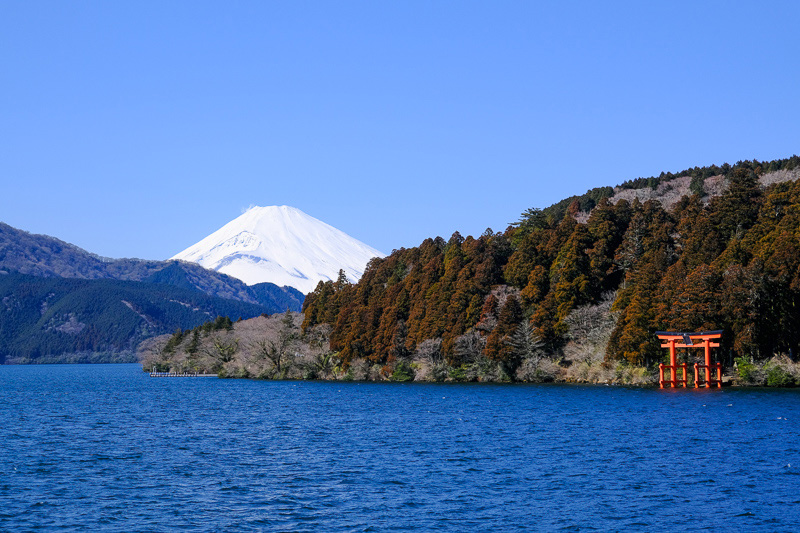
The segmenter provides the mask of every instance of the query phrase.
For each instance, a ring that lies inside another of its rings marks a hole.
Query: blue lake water
[[[392,384],[252,381],[205,378],[150,378],[135,365],[0,366],[0,530],[218,531],[557,530],[694,530],[800,531],[800,390],[663,391],[648,389],[573,386]]]

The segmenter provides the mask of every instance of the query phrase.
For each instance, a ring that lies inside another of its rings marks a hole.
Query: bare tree
[[[454,354],[459,362],[469,364],[478,362],[482,357],[483,350],[485,346],[485,339],[476,330],[471,330],[466,333],[456,338],[454,344]]]
[[[506,342],[511,351],[510,363],[506,363],[505,369],[509,376],[513,375],[516,379],[526,381],[551,381],[561,372],[561,368],[553,359],[549,358],[543,348],[544,344],[540,338],[536,329],[530,326],[529,322],[523,321]]]
[[[418,344],[414,353],[413,358],[426,363],[431,366],[435,366],[443,363],[443,357],[441,351],[441,346],[442,342],[441,338],[437,338],[433,339],[427,339]]]
[[[302,337],[303,342],[313,351],[329,351],[330,336],[333,328],[330,324],[319,324],[307,329],[305,333]]]
[[[228,336],[218,336],[213,339],[210,346],[205,347],[204,353],[214,361],[213,368],[217,370],[221,369],[223,365],[232,361],[239,347],[239,339]]]
[[[595,305],[582,306],[573,310],[567,317],[565,321],[569,328],[568,336],[570,340],[564,350],[565,356],[574,361],[587,362],[604,359],[605,349],[616,321],[616,315],[611,309],[616,296],[615,292],[610,292],[603,295],[601,302]]]
[[[336,358],[334,353],[329,351],[314,354],[305,364],[306,371],[305,376],[308,379],[329,379],[333,378],[336,372]]]
[[[426,381],[442,381],[446,378],[448,373],[447,368],[442,351],[442,338],[426,339],[418,344],[411,356],[412,361],[410,367],[413,369],[414,379]],[[407,360],[401,364],[408,365]]]
[[[286,361],[293,355],[295,345],[299,335],[293,314],[288,311],[281,317],[279,324],[276,328],[267,328],[264,337],[251,341],[250,348],[253,350],[255,357],[268,360],[272,366],[272,376],[282,376],[285,370]]]
[[[542,348],[544,344],[540,339],[535,328],[531,327],[530,323],[525,319],[517,328],[513,334],[509,336],[506,343],[510,348],[511,353],[510,358],[515,362],[517,367],[523,361],[527,360],[536,365],[540,362],[544,355]]]
[[[162,335],[154,338],[147,339],[140,344],[137,349],[137,355],[141,363],[144,370],[149,371],[154,367],[159,371],[167,371],[170,367],[169,357],[164,355],[164,348],[171,335]]]

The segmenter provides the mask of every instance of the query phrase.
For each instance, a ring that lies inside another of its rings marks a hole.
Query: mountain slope
[[[362,275],[370,259],[385,255],[335,228],[306,214],[295,208],[287,206],[253,207],[220,229],[172,258],[198,263],[207,268],[233,276],[250,285],[262,282],[267,282],[294,287],[304,293],[312,292],[319,281],[335,280],[341,268],[351,281],[357,281]]]
[[[0,271],[0,362],[109,362],[125,360],[143,339],[156,335],[174,332],[177,328],[188,329],[220,316],[251,318],[265,312],[266,308],[259,305],[209,296],[193,288],[181,288],[169,285],[104,279],[99,280],[73,279],[55,277],[43,278],[12,272]],[[105,353],[102,359],[97,359],[97,353]]]
[[[0,268],[40,277],[57,277],[87,279],[114,279],[128,281],[144,281],[194,289],[212,296],[266,306],[269,313],[300,309],[304,295],[295,289],[268,284],[257,289],[249,287],[239,280],[221,273],[205,269],[194,263],[175,261],[154,261],[135,259],[111,259],[98,256],[73,245],[50,236],[32,234],[0,222]]]

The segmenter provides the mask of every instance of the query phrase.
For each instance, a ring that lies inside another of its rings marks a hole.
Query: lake
[[[567,530],[797,531],[800,527],[800,391],[741,389],[671,391],[601,386],[275,382],[197,378],[151,378],[136,365],[0,366],[0,530],[215,531],[377,531],[410,530],[468,531]]]

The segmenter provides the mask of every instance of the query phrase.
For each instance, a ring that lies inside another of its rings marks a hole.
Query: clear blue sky
[[[249,205],[293,205],[383,251],[417,245],[428,236],[482,233],[487,226],[500,231],[528,207],[543,207],[590,188],[689,167],[751,159],[767,160],[800,154],[800,2],[645,2],[371,1],[365,2],[1,1],[0,14],[0,221],[31,232],[50,234],[104,256],[166,259],[239,215]]]

